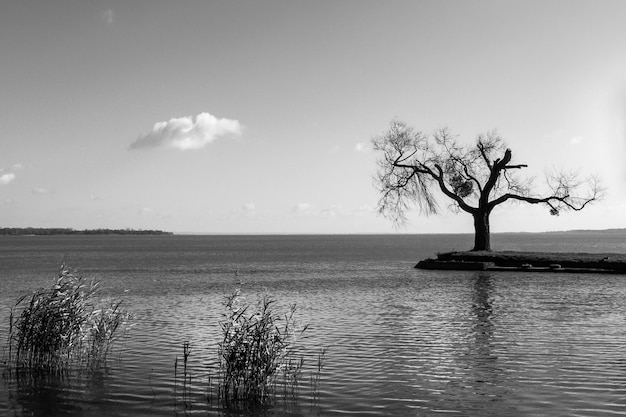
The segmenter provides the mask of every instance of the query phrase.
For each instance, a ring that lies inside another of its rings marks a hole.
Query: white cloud
[[[373,213],[377,212],[377,209],[374,207],[370,205],[365,204],[354,210],[353,209],[353,213],[358,215],[362,214],[366,214]]]
[[[320,211],[320,215],[330,217],[336,217],[341,214],[343,210],[341,206],[333,205],[332,204],[330,208],[323,209]]]
[[[355,150],[358,152],[367,152],[369,149],[368,145],[364,143],[360,142],[355,145]]]
[[[584,139],[580,136],[574,136],[576,137],[572,137],[570,141],[570,144],[574,144],[573,145],[581,143],[583,140]]]
[[[0,175],[0,184],[5,185],[10,183],[15,180],[16,177],[14,173],[10,172]]]
[[[33,194],[46,194],[50,192],[47,189],[43,188],[34,188],[31,190]]]
[[[337,217],[338,214],[336,210],[332,208],[325,208],[327,209],[323,209],[318,213],[322,216],[331,217]]]
[[[150,215],[153,213],[153,209],[148,207],[142,207],[138,212],[138,214],[142,216],[146,215]]]
[[[255,203],[248,203],[241,207],[243,208],[241,209],[243,213],[251,214],[255,212],[256,211],[256,207]]]
[[[349,218],[360,217],[372,214],[377,212],[376,208],[369,205],[363,205],[357,208],[346,208],[340,205],[333,204],[326,208],[319,209],[308,203],[300,203],[292,207],[291,212],[297,216],[319,217],[323,217],[338,218],[336,217]]]
[[[308,203],[298,203],[292,208],[292,212],[298,215],[302,215],[311,214],[312,210],[312,206]]]
[[[182,150],[199,150],[219,137],[231,134],[241,135],[242,128],[240,124],[237,120],[222,118],[218,118],[206,112],[198,114],[194,119],[190,116],[178,118],[173,118],[166,122],[160,122],[156,123],[148,134],[141,136],[134,142],[130,146],[131,149],[154,148],[170,148]]]
[[[110,25],[114,22],[115,16],[115,14],[113,10],[112,9],[108,9],[101,14],[103,21]]]
[[[8,184],[12,182],[16,179],[16,174],[11,171],[16,171],[22,169],[23,167],[22,165],[18,163],[19,164],[15,164],[9,169],[0,168],[0,185],[4,185]]]
[[[233,208],[230,212],[231,215],[237,217],[249,217],[249,218],[257,216],[257,208],[255,203],[249,202],[237,208]]]

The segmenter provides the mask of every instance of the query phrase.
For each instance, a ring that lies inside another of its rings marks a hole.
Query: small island
[[[77,230],[70,228],[41,228],[28,227],[24,228],[0,228],[0,235],[21,236],[33,236],[68,235],[171,235],[174,233],[157,230],[116,229],[93,229]]]
[[[419,269],[442,270],[468,270],[501,271],[555,272],[586,273],[611,273],[626,274],[626,254],[565,253],[557,252],[528,252],[506,251],[468,251],[464,252],[451,252],[439,254],[436,259],[426,259],[419,262],[415,267]]]

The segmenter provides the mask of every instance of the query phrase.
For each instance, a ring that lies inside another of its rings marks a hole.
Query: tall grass
[[[320,380],[323,368],[325,364],[325,356],[329,348],[325,347],[320,349],[317,358],[317,368],[316,372],[311,373],[312,398],[312,402],[319,400],[320,394],[319,388],[320,386]]]
[[[242,401],[249,403],[265,403],[274,396],[277,385],[281,382],[290,387],[297,388],[303,364],[303,358],[296,355],[297,342],[306,330],[307,326],[299,327],[295,318],[296,304],[292,305],[284,315],[276,312],[276,300],[266,295],[259,302],[255,311],[243,301],[238,290],[225,298],[226,311],[221,326],[223,337],[219,345],[219,398],[226,404]]]
[[[104,301],[97,297],[99,282],[94,280],[88,281],[62,264],[57,278],[51,287],[37,290],[31,294],[22,296],[11,310],[9,326],[8,349],[9,357],[6,365],[15,370],[45,371],[56,373],[65,371],[74,366],[85,367],[100,366],[105,362],[113,344],[120,334],[120,330],[129,324],[130,315],[121,308],[121,301]]]
[[[191,347],[189,341],[185,341],[183,344],[183,370],[182,377],[183,381],[182,388],[182,398],[185,408],[191,408],[191,404],[189,400],[191,383],[192,378],[191,373],[188,367],[189,358],[191,353]],[[178,384],[178,357],[176,357],[175,361],[174,398],[175,404],[177,399],[177,394],[176,392]]]

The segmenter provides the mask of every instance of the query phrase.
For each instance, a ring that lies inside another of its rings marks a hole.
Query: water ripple
[[[626,415],[626,326],[626,281],[620,276],[417,271],[387,253],[379,254],[372,248],[369,257],[349,247],[355,240],[329,240],[317,248],[317,255],[308,254],[310,240],[293,238],[280,260],[249,239],[250,251],[245,251],[227,238],[222,244],[192,238],[173,255],[169,246],[137,252],[101,248],[80,254],[107,287],[108,295],[123,297],[136,322],[108,369],[96,374],[74,374],[58,379],[0,378],[0,409],[16,416],[44,415],[83,416],[261,415],[305,416],[314,415],[359,415],[388,416],[453,414],[467,416],[577,416]],[[296,302],[299,322],[310,326],[301,342],[306,361],[298,398],[280,397],[269,407],[247,412],[229,411],[213,400],[209,379],[215,368],[223,297],[238,286],[251,303],[268,292],[284,307]],[[6,274],[2,276],[1,319],[7,318],[10,305],[24,288],[41,286],[44,281],[20,274],[11,282]],[[320,347],[328,347],[317,393],[311,383]],[[192,346],[187,371],[192,381],[183,382],[182,355],[185,340]],[[349,260],[337,255],[345,245]],[[25,260],[20,256],[10,262],[21,266]],[[6,330],[0,327],[0,340],[6,340]]]

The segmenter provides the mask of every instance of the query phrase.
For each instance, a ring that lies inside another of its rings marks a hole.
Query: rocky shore
[[[554,272],[589,273],[611,273],[626,274],[626,254],[594,253],[569,253],[547,252],[485,251],[452,252],[439,254],[436,259],[428,259],[420,261],[415,267],[420,269],[443,270],[472,270],[505,271]]]

